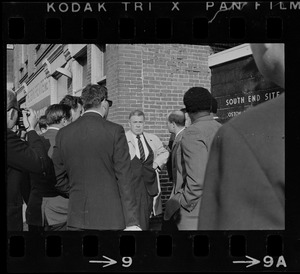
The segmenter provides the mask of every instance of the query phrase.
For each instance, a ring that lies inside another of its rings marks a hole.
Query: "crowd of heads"
[[[81,97],[71,95],[67,95],[57,104],[52,104],[46,109],[45,114],[40,117],[38,121],[39,130],[42,134],[47,130],[48,126],[55,125],[65,126],[76,120],[87,110],[96,109],[102,114],[104,118],[107,118],[109,110],[112,104],[112,101],[107,99],[108,97],[107,87],[94,84],[89,84],[83,89]],[[172,125],[177,125],[178,127],[189,126],[196,113],[206,111],[216,114],[218,106],[217,100],[215,99],[207,89],[200,87],[192,87],[183,95],[183,101],[185,108],[171,112],[168,116],[168,128],[170,132],[173,132]],[[139,110],[132,110],[129,115],[129,128],[136,134],[140,134],[143,132],[145,123],[145,115],[143,111]],[[12,127],[14,126],[18,117],[19,109],[18,103],[14,92],[9,90],[7,91],[7,112],[10,117]]]

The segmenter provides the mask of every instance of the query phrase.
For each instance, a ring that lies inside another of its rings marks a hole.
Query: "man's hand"
[[[23,123],[27,131],[34,130],[36,125],[38,121],[36,113],[37,112],[32,109],[30,109],[22,111],[23,117]]]
[[[124,229],[124,231],[142,231],[142,230],[139,226],[133,225],[135,226],[129,226]]]

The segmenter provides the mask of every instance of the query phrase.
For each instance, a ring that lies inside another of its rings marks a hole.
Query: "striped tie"
[[[140,153],[140,159],[143,163],[145,160],[145,154],[144,150],[140,137],[140,135],[135,136],[137,137],[138,141],[138,145]]]

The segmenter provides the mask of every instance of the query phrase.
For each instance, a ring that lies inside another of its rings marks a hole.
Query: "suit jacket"
[[[48,156],[52,159],[53,152],[53,148],[55,144],[55,139],[58,132],[58,130],[50,128],[47,131],[41,135],[42,136],[47,140],[48,140],[49,143],[48,148],[49,146],[48,151]]]
[[[198,203],[200,204],[203,190],[203,183],[208,156],[211,144],[215,134],[222,125],[216,121],[209,115],[207,116],[201,117],[194,121],[190,126],[186,128],[181,141],[185,170],[184,168],[183,179],[184,185],[182,194],[180,196],[180,204],[187,212],[192,212]],[[200,212],[193,212],[193,215],[197,214]]]
[[[7,226],[8,230],[23,230],[22,209],[23,198],[27,202],[30,190],[30,184],[28,178],[28,173],[35,174],[45,174],[47,167],[47,154],[42,141],[36,132],[34,130],[27,132],[28,141],[22,141],[16,133],[9,129],[7,129],[6,151],[7,153],[7,206]],[[23,187],[23,196],[21,193]]]
[[[162,142],[161,141],[156,135],[145,132],[142,133],[153,151],[154,155],[154,162],[156,162],[159,167],[162,168],[166,163],[168,159],[169,153],[164,147]],[[158,215],[162,213],[161,191],[159,176],[158,172],[156,170],[157,176],[158,188],[159,192],[158,195],[153,198],[153,211],[154,215]],[[126,132],[126,136],[128,144],[130,156],[131,161],[135,156],[137,147],[136,149],[135,145],[135,141],[134,140],[135,136],[132,132],[131,130],[130,130]]]
[[[172,216],[180,207],[179,199],[181,194],[183,190],[182,188],[183,186],[183,179],[182,175],[184,166],[182,154],[181,143],[182,137],[184,133],[183,129],[176,137],[173,144],[171,152],[172,168],[173,188],[169,199],[166,203],[164,218],[165,220],[169,220]]]
[[[100,114],[92,112],[86,112],[79,119],[58,131],[56,138],[56,142],[53,153],[53,161],[56,173],[58,187],[69,191],[68,226],[85,229],[112,230],[119,230],[123,229],[127,226],[139,224],[136,203],[132,181],[132,173],[128,148],[123,127],[102,118]]]
[[[48,225],[52,226],[53,225],[65,223],[67,220],[68,202],[69,204],[68,194],[64,193],[61,193],[56,189],[57,196],[53,197],[43,197],[42,208],[43,215],[47,220]],[[53,148],[55,145],[55,140],[59,129],[49,128],[46,132],[41,135],[46,139],[44,140],[49,142],[48,156],[52,159],[53,153]],[[56,184],[55,171],[53,172],[55,180],[54,186]],[[54,171],[54,167],[53,170]]]
[[[285,186],[284,113],[284,93],[278,97],[255,107],[228,122],[220,129],[215,138],[212,146],[205,178],[202,204],[199,217],[199,229],[212,230],[252,230],[285,229]]]
[[[44,217],[42,209],[43,197],[55,197],[59,195],[57,189],[55,188],[56,180],[55,173],[52,161],[49,155],[49,150],[51,147],[49,140],[45,138],[46,134],[43,134],[39,137],[43,140],[45,150],[48,151],[47,157],[48,161],[48,167],[45,174],[30,174],[31,189],[26,211],[26,221],[29,225],[44,226]],[[49,134],[53,130],[50,130]]]
[[[168,144],[168,148],[170,152],[170,154],[167,161],[166,166],[170,182],[171,181],[173,181],[172,172],[172,154],[171,152],[175,137],[175,135],[176,134],[172,133],[171,132]]]

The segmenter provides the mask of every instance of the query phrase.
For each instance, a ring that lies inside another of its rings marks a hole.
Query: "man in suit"
[[[263,230],[274,229],[279,230],[285,228],[285,149],[284,138],[285,134],[284,127],[284,93],[278,97],[258,105],[226,123],[217,133],[212,146],[207,168],[204,185],[203,198],[199,219],[199,229],[204,230]],[[284,88],[285,83],[284,50],[284,44],[251,44],[253,55],[258,68],[264,77]]]
[[[178,230],[176,220],[177,215],[180,208],[179,198],[182,191],[183,180],[182,175],[182,157],[181,144],[182,136],[184,132],[185,128],[185,114],[182,110],[178,110],[170,113],[167,120],[167,125],[169,132],[174,134],[175,138],[171,150],[172,173],[173,183],[173,188],[169,199],[166,204],[164,215],[164,219],[162,229],[165,230]]]
[[[83,113],[84,109],[83,108],[83,103],[80,97],[76,96],[73,96],[69,94],[67,94],[60,102],[59,104],[63,104],[68,106],[71,107],[71,112],[72,122],[76,121]]]
[[[135,185],[135,193],[139,210],[140,222],[142,230],[149,230],[149,220],[152,212],[156,215],[162,214],[160,192],[160,185],[158,173],[167,161],[169,153],[164,147],[161,141],[156,135],[144,132],[145,116],[143,112],[139,110],[133,110],[129,116],[129,122],[130,130],[126,132],[126,136],[128,144],[131,162],[131,165],[133,169]]]
[[[49,163],[47,160],[47,152],[44,147],[43,143],[39,136],[34,129],[37,123],[36,112],[31,109],[22,112],[24,125],[27,133],[27,141],[22,141],[16,133],[12,129],[17,123],[18,118],[20,114],[16,94],[12,91],[7,89],[7,137],[6,141],[7,163],[7,227],[8,231],[22,231],[23,229],[22,207],[23,201],[28,199],[30,188],[30,183],[26,189],[23,184],[23,187],[26,193],[22,195],[21,184],[28,182],[28,173],[45,175]]]
[[[191,120],[191,124],[184,132],[181,143],[184,164],[183,171],[183,189],[181,194],[180,192],[179,202],[181,206],[178,223],[178,230],[198,230],[198,217],[200,208],[203,189],[203,183],[208,156],[208,155],[213,138],[218,129],[220,128],[221,124],[214,120],[210,113],[212,104],[212,97],[209,91],[202,87],[192,87],[184,94],[183,101],[187,112]]]
[[[43,197],[42,204],[42,212],[44,220],[45,226],[46,231],[66,230],[67,226],[68,199],[68,195],[65,193],[59,193],[59,190],[56,196],[52,197]],[[55,139],[58,132],[61,128],[67,126],[71,121],[71,109],[68,105],[60,104],[53,104],[48,107],[45,112],[46,122],[47,120],[48,127],[47,131],[40,136],[43,136],[48,143],[48,155],[52,160],[53,148],[55,144]]]
[[[168,146],[170,154],[166,165],[169,178],[170,181],[173,181],[172,172],[172,155],[171,151],[173,143],[175,138],[175,134],[172,132],[171,132],[168,144]],[[188,127],[191,123],[191,121],[189,115],[187,113],[185,108],[181,108],[180,111],[182,111],[184,113],[185,119],[185,127]]]
[[[82,93],[82,97],[85,113],[74,122],[60,129],[57,134],[53,155],[53,161],[55,169],[57,181],[57,186],[69,193],[69,203],[67,225],[69,230],[122,230],[126,228],[128,230],[139,230],[138,210],[132,180],[132,172],[130,164],[130,158],[124,130],[122,126],[106,120],[109,108],[113,102],[107,99],[107,90],[104,86],[88,84],[84,89]]]

